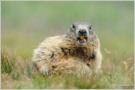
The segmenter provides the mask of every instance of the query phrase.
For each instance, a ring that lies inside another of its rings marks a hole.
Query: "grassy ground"
[[[24,59],[20,57],[17,57],[5,51],[2,51],[2,58],[1,56],[2,62],[2,88],[133,88],[134,84],[133,76],[134,76],[133,72],[134,68],[133,63],[133,57],[126,58],[124,55],[120,58],[116,58],[113,54],[106,54],[107,57],[105,58],[106,60],[103,64],[103,71],[102,73],[98,75],[94,75],[90,77],[86,75],[87,76],[77,77],[75,76],[59,75],[44,76],[36,74],[37,73],[32,74],[31,68],[31,64],[29,60]],[[115,61],[118,60],[120,61]]]
[[[134,34],[133,25],[134,27],[133,20],[134,15],[133,12],[133,2],[4,2],[4,0],[1,4],[1,8],[2,12],[1,17],[2,28],[1,33],[2,31],[2,37],[1,66],[2,88],[134,88],[134,53],[133,32]],[[79,77],[62,75],[61,76],[57,75],[46,76],[36,75],[38,74],[33,75],[31,71],[31,59],[34,48],[45,38],[49,36],[57,35],[65,33],[74,21],[86,21],[91,22],[99,37],[101,42],[101,51],[103,55],[102,71],[104,72],[99,75],[93,75],[92,77],[86,76]]]

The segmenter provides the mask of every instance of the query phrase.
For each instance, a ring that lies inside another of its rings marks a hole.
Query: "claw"
[[[41,74],[45,75],[49,75],[49,70],[48,66],[42,66],[39,71],[40,71]]]

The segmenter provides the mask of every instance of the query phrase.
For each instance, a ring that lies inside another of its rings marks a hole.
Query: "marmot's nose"
[[[86,33],[86,30],[79,30],[79,34],[84,35],[86,35],[87,31]]]

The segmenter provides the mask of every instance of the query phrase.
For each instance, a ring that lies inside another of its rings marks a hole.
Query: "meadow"
[[[69,2],[51,1],[53,2],[47,1],[35,1],[31,2],[19,1],[2,1],[1,4],[1,88],[6,89],[21,89],[46,88],[77,88],[82,89],[97,88],[103,88],[101,89],[107,88],[111,89],[118,88],[130,88],[130,89],[134,88],[134,1],[108,1],[110,2],[104,1],[84,1],[86,2],[81,1],[75,2],[76,1]],[[83,76],[81,77],[62,75],[58,75],[44,76],[36,74],[37,75],[33,75],[31,68],[31,60],[33,51],[41,41],[50,36],[66,34],[69,29],[71,24],[76,21],[84,21],[88,22],[92,24],[94,29],[98,35],[101,43],[101,51],[103,55],[102,69],[102,73],[99,75],[95,75],[92,77],[87,77]]]

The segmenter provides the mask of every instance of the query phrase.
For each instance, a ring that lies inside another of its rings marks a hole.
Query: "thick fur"
[[[94,31],[88,40],[88,42],[86,46],[87,47],[83,47],[77,44],[75,39],[70,36],[69,33],[67,35],[50,37],[46,39],[34,50],[33,59],[32,59],[34,67],[36,70],[43,74],[48,74],[55,73],[60,72],[58,73],[75,74],[84,74],[89,73],[96,72],[96,73],[100,71],[102,59],[102,55],[100,51],[100,43],[98,38]]]

